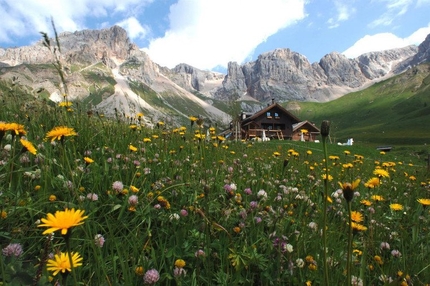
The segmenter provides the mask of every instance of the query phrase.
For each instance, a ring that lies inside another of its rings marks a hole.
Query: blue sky
[[[40,39],[40,30],[52,35],[50,20],[52,15],[55,22],[58,32],[88,29],[99,29],[119,25],[126,29],[131,40],[147,53],[154,62],[172,68],[180,63],[186,63],[203,70],[215,70],[224,71],[230,61],[242,63],[254,60],[262,53],[279,48],[288,48],[307,57],[310,62],[317,62],[325,55],[331,52],[340,52],[351,58],[367,52],[420,44],[430,32],[430,0],[232,0],[51,0],[0,0],[0,16],[2,20],[0,27],[0,47],[5,48],[32,44]]]

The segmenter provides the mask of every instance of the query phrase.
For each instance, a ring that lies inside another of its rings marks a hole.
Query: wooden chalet
[[[292,140],[295,141],[305,141],[314,142],[319,134],[320,134],[320,130],[312,123],[306,120],[295,124],[293,124],[293,129]]]
[[[296,130],[306,129],[308,131],[307,135],[302,138],[308,141],[314,141],[316,137],[319,133],[319,129],[311,123],[307,121],[302,121],[273,100],[272,99],[272,104],[252,115],[248,114],[242,113],[238,121],[238,126],[233,129],[237,130],[234,133],[238,136],[232,136],[233,138],[248,139],[259,138],[264,141],[266,138],[283,140],[285,139],[296,140],[300,140],[302,137],[300,134],[298,139],[296,135]],[[240,125],[240,132],[238,131]]]

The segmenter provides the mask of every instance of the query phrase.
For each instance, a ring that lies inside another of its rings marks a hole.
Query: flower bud
[[[327,137],[329,135],[330,127],[330,121],[326,120],[324,120],[321,125],[321,131],[320,129],[321,134],[323,137]]]

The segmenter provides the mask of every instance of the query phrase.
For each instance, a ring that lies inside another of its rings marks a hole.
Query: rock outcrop
[[[334,52],[326,55],[317,63],[310,64],[306,57],[289,49],[279,49],[260,55],[256,61],[245,64],[241,66],[236,63],[228,63],[228,73],[223,82],[223,86],[214,93],[215,97],[226,98],[234,94],[247,94],[260,101],[267,102],[273,98],[279,101],[289,101],[293,100],[304,101],[328,101],[339,97],[349,92],[364,88],[373,82],[404,71],[396,68],[403,61],[412,57],[417,54],[418,50],[417,46],[409,46],[404,48],[364,54],[354,59],[348,59],[344,55]]]

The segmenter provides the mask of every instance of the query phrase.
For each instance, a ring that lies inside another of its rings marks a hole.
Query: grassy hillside
[[[300,110],[293,112],[300,118],[312,121],[319,125],[322,120],[330,120],[332,124],[332,140],[344,142],[351,137],[357,142],[379,145],[383,144],[420,145],[430,143],[430,64],[428,63],[410,69],[405,73],[375,84],[364,90],[346,95],[336,100],[326,103],[294,102],[295,105],[300,105]]]

